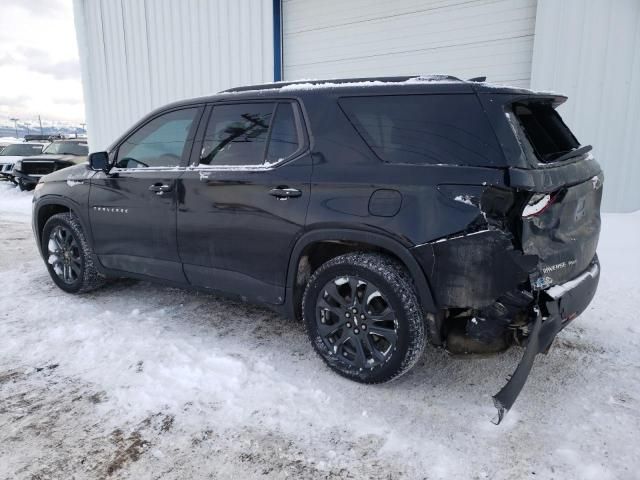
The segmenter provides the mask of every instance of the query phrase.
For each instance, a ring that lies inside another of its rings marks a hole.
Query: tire
[[[17,183],[21,191],[28,191],[33,190],[34,187],[35,186],[24,182],[22,179],[18,179]]]
[[[92,249],[87,241],[77,217],[73,213],[65,212],[54,215],[48,219],[43,229],[41,239],[42,252],[50,275],[55,284],[64,291],[70,293],[85,293],[101,287],[105,282],[105,277],[99,273],[94,264]]]
[[[342,255],[332,259],[317,269],[310,278],[304,293],[302,309],[305,326],[314,349],[331,369],[345,377],[361,383],[371,384],[387,382],[401,376],[414,366],[421,356],[426,344],[426,327],[423,314],[410,276],[404,267],[392,258],[382,254],[357,252]]]

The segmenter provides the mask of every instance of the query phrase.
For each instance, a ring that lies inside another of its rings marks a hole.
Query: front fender
[[[73,196],[62,195],[61,191],[56,192],[57,187],[49,184],[45,184],[44,191],[38,192],[34,197],[32,209],[32,226],[40,254],[43,254],[41,247],[41,234],[45,221],[42,214],[49,207],[58,206],[67,209],[75,215],[78,219],[89,244],[93,244],[92,234],[88,217],[88,196],[89,186],[87,181],[85,188],[75,187],[68,187],[65,182],[63,187],[70,188],[79,188]],[[79,191],[86,189],[86,192]]]

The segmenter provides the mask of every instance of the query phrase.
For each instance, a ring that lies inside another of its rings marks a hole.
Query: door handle
[[[301,197],[302,193],[300,190],[294,188],[284,187],[277,187],[269,191],[269,194],[281,200],[286,200],[289,198]]]
[[[172,190],[172,186],[164,184],[158,182],[153,184],[149,186],[148,190],[153,192],[157,194],[157,195],[161,195]]]

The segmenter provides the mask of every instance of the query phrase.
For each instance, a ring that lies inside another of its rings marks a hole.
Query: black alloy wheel
[[[302,313],[308,335],[313,347],[329,367],[344,377],[363,383],[380,383],[389,381],[407,372],[419,359],[426,344],[426,327],[423,314],[411,277],[403,265],[393,258],[380,253],[354,252],[341,255],[328,261],[315,270],[308,282],[303,296]]]
[[[358,369],[375,367],[384,364],[396,346],[398,336],[396,315],[388,300],[374,283],[356,275],[348,275],[334,278],[328,281],[321,290],[317,300],[316,319],[317,329],[326,346],[350,365]]]
[[[51,216],[46,222],[41,233],[41,249],[47,268],[52,279],[57,286],[68,293],[79,293],[88,292],[102,286],[106,278],[98,271],[94,262],[94,256],[91,246],[87,240],[79,220],[72,212],[63,212]]]
[[[54,272],[60,280],[69,285],[73,285],[82,277],[83,265],[80,247],[69,228],[59,225],[53,228],[50,232],[47,247],[48,253],[47,262],[51,265]]]

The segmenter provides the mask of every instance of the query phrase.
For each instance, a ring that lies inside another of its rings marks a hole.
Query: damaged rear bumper
[[[536,315],[532,328],[528,337],[524,354],[515,371],[507,383],[494,397],[494,403],[498,411],[497,424],[501,421],[505,414],[513,405],[524,385],[533,365],[536,355],[547,351],[558,333],[572,320],[582,313],[587,307],[595,295],[600,275],[600,265],[596,255],[588,268],[581,274],[575,278],[561,285],[557,285],[541,292],[535,309]]]

